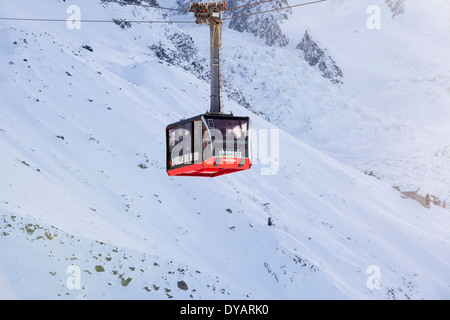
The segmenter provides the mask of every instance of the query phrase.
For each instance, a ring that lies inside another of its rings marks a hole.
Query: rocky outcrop
[[[136,4],[138,5],[143,4],[158,7],[160,6],[156,0],[116,0],[118,1],[112,0],[102,0],[100,1],[104,4],[107,4],[111,2],[117,2],[120,4],[118,5]]]
[[[186,32],[178,32],[167,34],[167,41],[159,41],[158,43],[152,44],[149,48],[156,56],[156,57],[165,62],[182,67],[184,69],[193,73],[198,77],[204,80],[208,79],[207,70],[208,63],[206,58],[199,54],[198,50],[194,43],[193,39]]]
[[[302,39],[296,48],[302,52],[302,56],[310,65],[318,68],[321,72],[323,77],[328,78],[333,84],[343,83],[343,74],[341,70],[337,65],[333,58],[327,53],[326,49],[321,48],[319,44],[311,35],[310,31],[306,30],[304,35]]]
[[[271,2],[263,3],[256,5],[242,7],[234,10],[226,11],[226,18],[231,18],[229,25],[229,28],[241,32],[248,32],[264,40],[266,45],[284,47],[289,43],[289,39],[282,33],[280,26],[288,17],[291,12],[291,9],[285,9],[257,15],[252,15],[252,13],[267,11],[289,6],[288,0],[278,0]],[[231,8],[248,4],[253,3],[253,1],[240,1],[232,0],[227,2],[227,8]]]
[[[405,0],[385,0],[392,12],[392,17],[394,17],[398,15],[403,14],[405,9],[404,8]]]

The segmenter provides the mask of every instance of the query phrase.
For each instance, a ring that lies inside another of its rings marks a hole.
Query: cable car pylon
[[[220,2],[204,3],[196,3],[198,2],[191,3],[190,7],[188,11],[193,13],[197,24],[206,23],[210,28],[210,74],[211,88],[210,113],[223,113],[222,100],[221,101],[222,88],[221,55],[220,57],[222,42],[222,13],[226,8],[225,0]]]

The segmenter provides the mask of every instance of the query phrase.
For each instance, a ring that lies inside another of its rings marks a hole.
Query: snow
[[[432,5],[419,1],[407,1],[404,8],[405,12],[394,17],[385,1],[348,1],[329,1],[315,5],[292,9],[292,15],[281,24],[281,29],[290,39],[289,45],[285,48],[246,45],[252,37],[245,34],[240,37],[228,29],[224,33],[224,43],[229,44],[224,49],[224,62],[227,73],[232,75],[254,109],[263,111],[273,123],[318,149],[337,159],[362,171],[371,171],[391,185],[398,185],[404,190],[420,188],[445,200],[449,199],[448,182],[450,170],[448,159],[441,156],[441,151],[448,148],[450,100],[448,85],[450,81],[449,49],[450,45],[449,4],[445,1],[434,1]],[[337,86],[322,78],[299,57],[295,48],[303,37],[305,30],[309,30],[312,35],[335,61],[344,74],[343,85]],[[368,8],[374,5],[380,8],[380,29],[371,30],[367,28]]]
[[[404,185],[415,183],[448,196],[448,184],[433,177],[448,175],[448,150],[440,132],[435,127],[416,127],[415,119],[396,119],[363,99],[365,93],[353,94],[364,86],[355,70],[363,58],[352,69],[342,49],[328,29],[311,28],[344,69],[344,86],[333,85],[288,48],[268,47],[250,35],[224,29],[224,63],[245,96],[274,120],[270,124],[231,100],[225,99],[225,112],[251,116],[254,129],[253,155],[255,164],[250,171],[212,179],[172,178],[165,171],[165,126],[181,118],[203,113],[209,105],[209,84],[184,69],[158,60],[148,47],[175,32],[188,32],[201,52],[207,52],[208,28],[194,25],[133,24],[124,30],[114,23],[82,24],[81,30],[69,30],[64,23],[0,22],[0,105],[0,195],[0,299],[448,299],[450,295],[450,217],[448,210],[433,205],[428,210],[412,199],[404,199],[389,179],[400,176]],[[83,18],[108,19],[119,17],[167,19],[154,10],[83,1],[77,1]],[[70,2],[47,1],[37,4],[17,0],[14,6],[0,3],[0,13],[10,16],[65,17]],[[260,144],[265,142],[264,129],[269,139],[279,133],[279,156],[273,147],[267,162]],[[352,1],[332,2],[333,24],[339,17],[352,24],[352,17],[342,16]],[[431,162],[429,176],[423,180],[417,168],[430,159],[429,152],[436,151],[436,162]],[[373,265],[380,270],[380,290],[367,285]],[[362,163],[385,174],[381,180],[363,173]],[[401,156],[409,153],[417,148],[408,158],[384,157],[395,148]],[[387,78],[370,77],[382,85]],[[430,134],[438,140],[427,145]],[[272,226],[266,225],[269,217],[274,221]],[[420,148],[428,145],[428,155]],[[82,48],[88,44],[94,51]],[[405,172],[395,171],[404,166]]]

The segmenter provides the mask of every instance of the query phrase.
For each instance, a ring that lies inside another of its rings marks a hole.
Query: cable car
[[[231,115],[207,113],[167,125],[166,130],[167,166],[167,173],[171,176],[187,176],[214,177],[222,175],[245,170],[250,169],[251,165],[251,123],[249,117],[238,117]]]
[[[220,56],[222,25],[221,11],[225,10],[227,4],[223,1],[218,3],[192,3],[189,10],[194,13],[197,23],[204,23],[210,26],[210,45],[211,95],[210,112],[167,125],[166,130],[166,148],[167,152],[166,169],[169,176],[188,176],[213,177],[249,169],[251,165],[251,125],[249,117],[238,117],[231,115],[227,115],[222,112],[221,95],[221,86],[222,82],[221,75]]]

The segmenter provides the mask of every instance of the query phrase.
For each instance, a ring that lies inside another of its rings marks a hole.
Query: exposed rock
[[[312,38],[309,30],[306,30],[301,42],[297,45],[296,49],[303,51],[303,57],[311,66],[315,66],[322,72],[322,76],[329,79],[333,84],[342,83],[343,74],[341,70],[337,65],[333,58],[327,53],[326,49],[322,49],[316,40]]]
[[[127,5],[124,3],[135,4],[147,4],[153,6],[159,7],[159,5],[157,1],[155,0],[115,0],[102,0],[102,3],[117,2],[120,4],[118,5]]]
[[[182,281],[178,281],[177,284],[179,289],[184,290],[184,291],[188,290],[188,284],[187,286],[186,282]]]
[[[208,64],[207,60],[198,53],[198,50],[194,43],[193,39],[186,32],[179,32],[166,35],[168,41],[162,42],[160,41],[156,44],[151,45],[149,49],[153,51],[157,57],[161,60],[171,64],[180,66],[184,69],[193,73],[198,77],[204,80],[208,79],[206,68]]]
[[[91,52],[93,52],[93,48],[91,46],[87,45],[84,45],[81,47]]]
[[[262,3],[257,5],[242,7],[235,10],[230,10],[227,17],[237,19],[230,19],[229,28],[241,32],[248,32],[264,40],[267,45],[284,47],[289,43],[289,39],[282,33],[280,26],[292,11],[291,9],[275,11],[266,14],[250,15],[253,13],[271,10],[289,6],[288,0],[276,0],[272,2]],[[253,3],[253,1],[240,1],[232,0],[227,2],[227,7],[231,8],[244,5],[248,3]]]
[[[385,0],[392,12],[392,17],[394,17],[398,15],[403,14],[405,10],[404,8],[405,0]]]

